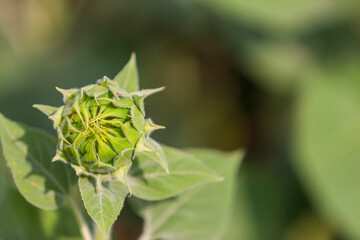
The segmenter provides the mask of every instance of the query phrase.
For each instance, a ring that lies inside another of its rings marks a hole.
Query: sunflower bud
[[[162,89],[145,90],[129,93],[119,87],[116,82],[105,77],[94,84],[77,89],[72,89],[66,90],[57,88],[57,90],[63,94],[64,105],[58,108],[42,105],[34,105],[52,120],[58,136],[58,140],[57,153],[53,160],[58,160],[70,163],[79,174],[104,174],[113,173],[119,169],[122,171],[120,175],[126,174],[131,165],[132,160],[138,155],[146,152],[151,153],[158,151],[153,145],[148,143],[148,138],[150,133],[155,130],[163,127],[156,125],[149,119],[145,119],[144,102],[145,97]],[[151,156],[156,156],[156,154],[148,154]]]

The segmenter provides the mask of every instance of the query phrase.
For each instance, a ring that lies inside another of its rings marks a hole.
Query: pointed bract
[[[153,89],[145,89],[138,91],[130,93],[133,95],[143,96],[147,97],[159,92],[160,92],[166,89],[165,88],[164,86],[162,87],[161,87]]]
[[[164,151],[160,145],[154,140],[150,138],[151,139],[147,139],[147,145],[154,151],[150,152],[145,152],[144,155],[152,159],[161,165],[166,172],[169,173],[168,164],[167,158]]]
[[[63,101],[66,103],[72,98],[75,93],[79,92],[79,89],[62,89],[58,87],[56,87],[56,90],[60,92],[61,94],[62,92],[63,97]]]
[[[134,152],[134,157],[135,157],[144,152],[154,152],[154,150],[148,146],[146,141],[144,137],[144,136],[140,138],[136,144],[136,146]]]
[[[144,116],[140,110],[139,110],[137,106],[133,105],[131,109],[131,120],[133,125],[139,132],[143,132],[144,131],[144,127],[145,121]]]
[[[97,83],[97,84],[101,86],[108,87],[119,88],[118,84],[114,81],[113,81],[106,76],[102,77],[104,78],[98,80]]]
[[[131,160],[129,163],[125,164],[112,173],[112,176],[123,183],[128,189],[128,190],[131,196],[132,195],[132,191],[130,186],[127,181],[127,175],[130,168],[132,164]]]
[[[59,161],[64,163],[68,163],[68,161],[66,157],[66,156],[63,151],[61,151],[58,149],[57,148],[56,155],[53,157],[52,162],[54,162]]]
[[[162,129],[165,129],[165,127],[160,125],[154,124],[151,119],[146,119],[145,121],[144,130],[145,136],[148,138],[151,134],[154,131]]]
[[[89,97],[97,97],[102,95],[108,92],[110,90],[106,87],[95,84],[94,84],[82,88]]]
[[[63,112],[64,108],[64,106],[59,107],[58,109],[53,115],[49,116],[49,120],[50,118],[53,122],[53,125],[55,129],[58,128],[62,118],[62,116],[61,116]]]
[[[134,92],[139,90],[139,81],[138,72],[136,64],[136,56],[133,52],[129,61],[121,71],[117,74],[113,80],[114,81],[118,84],[121,89],[123,89],[128,92]]]
[[[71,166],[74,170],[77,176],[93,176],[93,174],[92,174],[87,171],[86,170],[86,169],[82,167],[77,165],[71,164]]]
[[[145,115],[144,100],[147,97],[144,95],[133,95],[133,98],[134,102],[138,108],[139,108],[143,115]]]
[[[58,108],[51,106],[39,104],[32,105],[34,106],[32,107],[36,108],[49,117],[49,116],[54,114],[58,109]]]

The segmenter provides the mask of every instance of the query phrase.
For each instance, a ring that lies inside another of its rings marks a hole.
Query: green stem
[[[150,240],[151,238],[151,234],[153,227],[151,223],[151,212],[150,212],[146,209],[144,213],[144,222],[143,229],[142,233],[138,239],[139,240]]]
[[[76,219],[79,225],[81,234],[84,240],[93,240],[93,238],[91,234],[91,232],[81,211],[75,201],[70,197],[69,196],[68,201],[70,206],[74,213]]]
[[[99,228],[98,228],[96,224],[94,224],[95,226],[94,225],[95,231],[95,240],[110,240],[111,238],[111,233],[109,233],[107,237],[105,237],[107,238],[103,237],[102,233]]]

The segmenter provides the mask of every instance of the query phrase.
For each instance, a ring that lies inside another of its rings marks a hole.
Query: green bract
[[[59,160],[71,164],[78,174],[106,174],[111,173],[120,179],[124,179],[131,165],[132,161],[137,155],[147,152],[151,158],[155,158],[161,154],[157,153],[162,150],[158,144],[148,137],[153,131],[164,127],[156,125],[149,119],[145,119],[144,100],[147,96],[163,89],[143,90],[129,93],[119,87],[116,82],[105,77],[94,84],[77,89],[72,89],[66,90],[57,88],[64,96],[64,105],[58,108],[42,105],[34,105],[40,110],[46,114],[52,120],[58,136],[58,141],[57,152],[52,161]]]

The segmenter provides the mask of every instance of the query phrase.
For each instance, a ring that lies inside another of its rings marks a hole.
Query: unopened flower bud
[[[73,165],[76,171],[94,174],[103,174],[112,173],[121,168],[126,168],[126,173],[131,164],[132,160],[139,154],[146,152],[156,152],[157,149],[152,148],[152,144],[147,143],[149,135],[152,131],[163,128],[155,124],[149,119],[145,119],[144,102],[145,97],[162,89],[146,90],[142,90],[137,92],[129,93],[119,87],[116,82],[105,77],[94,84],[77,89],[71,89],[67,90],[56,88],[63,94],[64,100],[64,105],[58,108],[42,105],[34,105],[40,110],[46,114],[52,120],[58,136],[58,142],[57,153],[53,160],[59,160]]]

